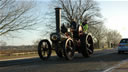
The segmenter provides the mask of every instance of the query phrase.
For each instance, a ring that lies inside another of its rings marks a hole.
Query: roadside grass
[[[12,59],[21,58],[34,57],[39,57],[38,54],[38,52],[36,51],[31,51],[33,50],[30,51],[26,50],[28,51],[22,50],[19,51],[15,50],[2,50],[4,51],[0,51],[0,60]],[[106,49],[113,49],[111,48],[105,48],[103,49],[94,49],[94,51],[100,51]],[[56,53],[53,49],[52,52],[52,56],[56,56]]]
[[[0,60],[8,59],[19,58],[27,57],[38,56],[37,51],[32,50],[34,51],[30,50],[1,50],[0,53]]]
[[[0,56],[0,60],[4,60],[13,59],[23,58],[34,57],[38,57],[38,54],[28,54],[26,55],[20,55],[16,56],[12,55],[10,56]]]
[[[103,50],[112,49],[114,48],[101,48],[99,49],[94,49],[94,51],[98,51]]]
[[[38,52],[36,51],[22,51],[24,50],[20,51],[15,51],[5,50],[7,51],[3,50],[5,51],[0,51],[0,60],[12,59],[25,58],[35,57],[39,57]],[[55,51],[52,51],[52,56],[55,56],[56,55]]]

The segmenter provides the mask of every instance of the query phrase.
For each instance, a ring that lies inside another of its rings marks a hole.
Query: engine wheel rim
[[[88,36],[86,44],[88,45],[86,46],[89,53],[90,54],[94,53],[93,52],[93,47],[92,49],[93,45],[92,37],[90,36]]]
[[[48,43],[46,42],[42,42],[41,49],[42,56],[45,58],[48,56],[49,52],[48,48],[49,50]]]
[[[41,40],[39,43],[38,47],[38,51],[39,57],[43,60],[47,60],[51,55],[51,46],[49,41],[47,40]]]
[[[73,56],[72,51],[73,53],[73,43],[70,39],[66,44],[66,52],[68,55],[68,56],[72,57]]]

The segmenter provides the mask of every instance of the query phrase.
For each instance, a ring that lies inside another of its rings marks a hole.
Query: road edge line
[[[118,68],[118,67],[126,62],[128,62],[128,59],[124,59],[126,60],[123,60],[116,65],[113,66],[101,72],[111,72],[113,69]]]

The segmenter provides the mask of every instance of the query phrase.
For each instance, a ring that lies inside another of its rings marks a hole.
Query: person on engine
[[[84,21],[84,22],[80,24],[83,28],[84,32],[87,32],[88,28],[87,20]]]

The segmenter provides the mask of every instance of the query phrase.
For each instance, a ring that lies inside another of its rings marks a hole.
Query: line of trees
[[[106,26],[102,24],[100,25],[95,25],[95,28],[91,29],[90,27],[91,30],[90,31],[94,37],[95,39],[94,43],[95,41],[95,48],[105,48],[105,47],[109,48],[113,48],[117,47],[122,37],[120,33],[116,30],[109,29],[105,27]]]

